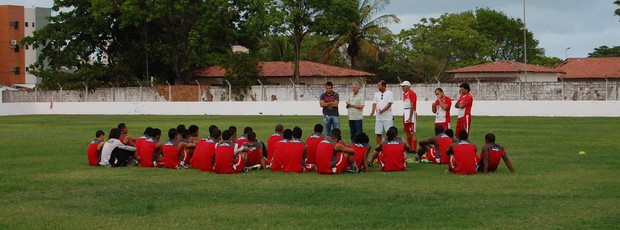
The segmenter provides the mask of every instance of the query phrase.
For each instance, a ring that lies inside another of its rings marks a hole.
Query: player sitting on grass
[[[163,144],[164,164],[164,168],[175,168],[179,169],[185,166],[185,162],[182,160],[186,158],[187,153],[186,149],[195,147],[195,144],[191,143],[184,142],[180,139],[176,129],[171,128],[168,133],[169,139]]]
[[[273,153],[275,149],[276,145],[276,143],[284,139],[283,136],[284,126],[278,123],[275,127],[275,133],[270,136],[267,141],[267,164],[269,168],[271,164],[273,157]]]
[[[232,139],[232,134],[230,130],[225,130],[222,134],[223,141],[216,144],[215,151],[215,157],[214,172],[218,174],[235,174],[244,171],[246,158],[246,153],[242,151],[238,153],[235,153],[235,144]]]
[[[446,129],[444,133],[449,137],[452,139],[453,143],[457,142],[459,140],[455,138],[454,137],[454,131],[451,129]]]
[[[138,154],[140,157],[140,161],[139,166],[146,167],[163,167],[163,158],[160,157],[163,148],[163,144],[158,142],[161,136],[161,130],[157,128],[153,128],[148,136],[140,146],[140,151]]]
[[[476,146],[468,141],[468,134],[466,130],[461,130],[459,133],[459,141],[451,145],[447,152],[450,157],[449,167],[448,171],[456,174],[475,174],[477,173],[479,157],[476,153],[477,151]]]
[[[87,154],[88,164],[91,166],[99,166],[99,162],[101,155],[101,151],[105,142],[105,133],[101,130],[97,130],[96,133],[95,137],[92,141],[88,146],[87,150]]]
[[[307,156],[307,144],[300,140],[302,136],[302,129],[299,127],[294,127],[292,131],[292,139],[285,144],[286,152],[278,159],[282,159],[282,172],[302,172],[305,167],[305,160]]]
[[[323,130],[323,125],[321,124],[316,124],[314,127],[314,133],[306,138],[306,143],[308,147],[307,152],[305,171],[315,171],[316,169],[316,152],[318,144],[325,139],[325,136],[322,134]]]
[[[228,130],[230,131],[232,136],[231,139],[233,143],[235,143],[237,139],[237,130],[236,126],[229,126]]]
[[[136,153],[140,154],[141,151],[141,147],[146,139],[148,138],[150,133],[152,132],[153,128],[151,127],[147,127],[143,133],[143,136],[140,137],[135,140]],[[142,157],[140,155],[138,156]]]
[[[250,127],[245,127],[244,130],[244,132],[242,136],[239,136],[235,142],[238,145],[236,146],[241,146],[248,141],[247,137],[249,132],[251,132],[254,130]]]
[[[125,123],[119,123],[117,126],[117,130],[119,130],[120,134],[120,135],[118,139],[124,144],[134,146],[136,138],[130,135],[128,135],[128,128]]]
[[[407,156],[405,151],[411,152],[413,150],[401,139],[403,138],[398,138],[396,129],[389,128],[386,134],[387,138],[375,148],[375,150],[373,153],[372,159],[378,159],[382,171],[401,171],[406,169],[406,164]]]
[[[369,144],[370,138],[363,132],[360,133],[356,134],[353,139],[353,143],[348,147],[355,151],[354,158],[358,168],[364,172],[368,172],[368,156],[371,149],[371,147]]]
[[[204,139],[199,142],[194,151],[194,155],[191,160],[190,163],[194,168],[199,169],[204,172],[213,172],[213,168],[215,161],[215,147],[217,143],[221,140],[221,131],[216,127],[213,129],[210,128],[210,137]]]
[[[271,170],[274,171],[280,171],[282,170],[283,158],[284,154],[287,154],[286,143],[290,141],[292,138],[293,133],[291,129],[285,129],[282,136],[284,138],[273,145],[275,145],[273,152],[272,159],[270,166]]]
[[[260,168],[265,169],[266,169],[266,160],[263,156],[263,152],[264,148],[262,142],[257,141],[256,137],[256,133],[252,132],[254,131],[249,131],[247,134],[247,142],[243,143],[242,147],[248,149],[247,152],[247,158],[246,165],[256,168],[259,168],[255,166],[260,164]]]
[[[101,159],[99,164],[103,166],[110,166],[115,167],[126,166],[130,160],[136,159],[139,157],[135,154],[136,148],[132,146],[126,145],[119,140],[120,132],[117,128],[113,128],[110,132],[108,141],[106,141],[102,149]]]
[[[448,149],[453,142],[453,139],[448,136],[444,133],[444,127],[441,125],[437,125],[435,128],[435,136],[421,141],[419,142],[420,148],[417,153],[416,160],[418,160],[425,154],[426,158],[431,162],[435,164],[448,164],[449,158],[446,153]]]
[[[341,130],[336,128],[331,130],[330,136],[320,142],[317,148],[316,162],[317,172],[320,174],[338,174],[346,171],[349,172],[360,172],[356,166],[354,156],[355,152],[356,151],[341,144]]]
[[[511,172],[515,172],[511,162],[503,146],[495,143],[495,136],[492,132],[485,135],[485,143],[481,151],[480,156],[480,160],[478,166],[478,172],[488,173],[489,172],[495,172],[499,166],[499,162],[503,159],[506,165]]]

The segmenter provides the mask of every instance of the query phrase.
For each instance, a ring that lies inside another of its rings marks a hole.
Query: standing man
[[[375,126],[376,142],[377,145],[382,142],[382,135],[385,130],[386,133],[388,129],[393,126],[393,116],[391,106],[394,100],[394,96],[392,92],[387,90],[387,83],[383,80],[378,81],[378,89],[379,91],[375,93],[372,106],[372,110],[370,116],[374,116],[376,112],[376,122]]]
[[[340,122],[338,108],[339,98],[339,94],[333,91],[333,83],[328,81],[325,85],[325,93],[320,95],[320,106],[322,107],[323,119],[324,124],[327,132],[328,137],[332,128],[340,128]]]
[[[438,88],[434,90],[437,97],[437,99],[432,105],[432,112],[435,113],[435,126],[442,126],[444,130],[450,129],[450,108],[452,104],[451,98],[445,96],[444,92],[442,88]]]
[[[360,83],[355,82],[352,86],[353,95],[351,95],[346,103],[346,107],[348,110],[349,125],[350,129],[351,140],[353,143],[354,136],[359,133],[363,133],[363,116],[364,100],[365,102],[364,95],[359,94]]]
[[[403,92],[403,121],[404,131],[407,137],[407,144],[412,147],[413,151],[417,151],[417,133],[416,135],[417,115],[416,109],[417,101],[417,96],[415,92],[411,89],[411,85],[409,81],[405,81],[400,84],[402,88]]]
[[[468,134],[470,130],[471,120],[471,110],[473,102],[473,97],[470,92],[470,88],[469,83],[465,82],[460,85],[459,92],[461,96],[460,97],[455,105],[458,110],[458,118],[455,133],[459,134],[461,130],[465,130]]]

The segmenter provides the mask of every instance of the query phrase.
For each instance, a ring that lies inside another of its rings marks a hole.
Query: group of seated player
[[[276,125],[274,134],[269,137],[266,145],[257,139],[251,127],[245,127],[243,135],[237,136],[236,127],[232,126],[223,131],[213,125],[209,127],[209,137],[199,138],[199,127],[193,124],[186,130],[184,124],[168,130],[168,140],[160,141],[162,131],[157,128],[146,127],[142,137],[134,137],[127,134],[127,126],[122,122],[118,127],[111,130],[106,142],[104,132],[98,129],[96,137],[89,146],[87,152],[89,165],[117,167],[131,165],[144,167],[183,168],[194,168],[206,172],[214,172],[220,174],[231,174],[259,169],[286,172],[304,172],[315,171],[321,174],[336,174],[346,172],[354,173],[367,172],[376,160],[382,171],[405,171],[408,162],[406,153],[413,151],[398,135],[398,130],[392,126],[387,132],[386,139],[375,147],[373,153],[369,141],[369,137],[364,133],[358,133],[353,138],[353,143],[347,145],[342,139],[340,129],[332,129],[330,136],[323,136],[323,125],[315,124],[314,133],[302,141],[302,128],[285,129],[281,124]],[[449,164],[448,172],[459,174],[473,174],[477,172],[494,172],[502,158],[510,170],[514,172],[512,165],[501,145],[495,144],[494,134],[486,134],[486,142],[482,149],[480,158],[476,153],[476,147],[467,140],[467,131],[460,132],[458,141],[452,138],[451,130],[444,131],[442,126],[437,126],[433,137],[420,141],[420,147],[416,155],[416,160],[425,159],[436,164]]]

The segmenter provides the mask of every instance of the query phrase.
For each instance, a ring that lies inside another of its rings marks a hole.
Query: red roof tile
[[[503,60],[505,61],[500,61],[471,66],[466,67],[452,70],[445,72],[448,73],[505,73],[514,72],[516,73],[525,71],[525,64],[519,62],[507,61]],[[557,73],[561,71],[555,69],[531,64],[527,64],[527,72],[550,73]]]
[[[326,77],[337,77],[360,76],[375,76],[375,74],[356,70],[333,66],[307,61],[300,61],[300,67],[299,69],[301,77],[311,77],[315,76]],[[293,62],[261,62],[260,64],[262,67],[261,76],[270,77],[289,77],[293,75]],[[204,69],[195,71],[193,75],[203,77],[225,77],[225,70],[219,66],[212,66]]]
[[[570,58],[565,61],[556,68],[566,73],[563,78],[620,78],[620,57],[609,57],[607,58]]]

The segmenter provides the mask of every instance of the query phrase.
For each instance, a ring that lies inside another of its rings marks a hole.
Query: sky
[[[561,58],[570,57],[585,57],[596,48],[605,45],[611,47],[620,45],[620,18],[612,13],[617,7],[612,0],[391,0],[391,4],[385,8],[382,14],[395,14],[402,21],[398,24],[393,24],[388,26],[394,33],[398,33],[403,29],[409,29],[422,18],[436,18],[446,13],[456,13],[479,8],[488,8],[504,12],[509,17],[523,19],[523,2],[525,1],[525,19],[528,30],[532,31],[535,39],[539,40],[539,47],[544,48],[547,56]],[[0,5],[20,5],[28,7],[51,7],[54,0],[0,0]]]

